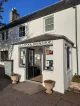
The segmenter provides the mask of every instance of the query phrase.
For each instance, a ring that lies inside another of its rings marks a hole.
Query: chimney
[[[20,17],[20,16],[15,8],[12,8],[11,12],[10,10],[10,22],[11,22],[15,20]]]

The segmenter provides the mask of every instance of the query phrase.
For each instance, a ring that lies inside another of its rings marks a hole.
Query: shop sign
[[[42,46],[49,45],[53,45],[53,40],[48,40],[50,41],[43,41],[30,43],[21,44],[19,45],[23,47],[27,47],[38,46]]]

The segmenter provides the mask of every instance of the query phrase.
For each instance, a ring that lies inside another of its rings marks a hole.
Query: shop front
[[[40,82],[42,83],[43,81],[43,75],[42,73],[44,69],[47,70],[53,71],[53,41],[51,40],[47,41],[43,41],[31,43],[23,44],[19,45],[20,55],[20,66],[22,66],[26,67],[26,79],[28,80]]]
[[[44,86],[44,80],[49,80],[47,79],[54,80],[56,82],[55,85],[54,90],[59,92],[64,93],[65,90],[69,87],[71,79],[72,79],[72,51],[73,43],[67,38],[63,36],[54,35],[48,34],[44,35],[43,35],[28,39],[24,41],[20,42],[14,44],[14,50],[13,56],[14,63],[14,72],[16,72],[20,74],[21,76],[21,81],[29,80],[32,81],[36,81],[42,83]],[[14,57],[15,56],[14,54],[16,54],[16,57]],[[17,57],[18,59],[18,60],[16,59]]]

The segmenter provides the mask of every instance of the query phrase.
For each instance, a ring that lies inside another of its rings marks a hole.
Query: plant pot
[[[12,84],[16,84],[18,80],[18,75],[13,75],[15,76],[11,76]]]
[[[70,87],[71,88],[75,89],[80,90],[80,83],[75,82],[71,82]]]
[[[55,81],[49,80],[45,80],[44,83],[46,89],[46,93],[51,94],[52,92],[52,90],[55,85]]]

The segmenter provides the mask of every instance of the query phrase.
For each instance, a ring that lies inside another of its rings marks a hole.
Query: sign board
[[[43,41],[30,43],[20,44],[20,47],[28,47],[39,46],[52,45],[53,45],[53,40],[48,40],[50,41]]]

